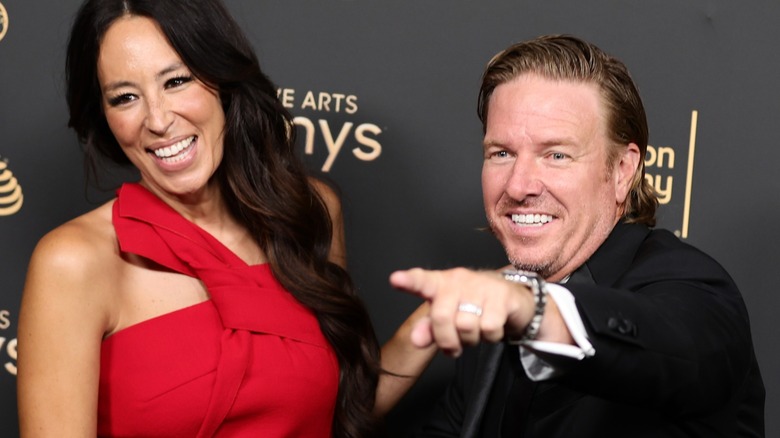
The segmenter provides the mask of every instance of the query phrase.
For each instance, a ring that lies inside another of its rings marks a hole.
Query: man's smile
[[[525,226],[541,226],[552,221],[555,218],[551,215],[543,214],[512,214],[511,219],[516,225]]]

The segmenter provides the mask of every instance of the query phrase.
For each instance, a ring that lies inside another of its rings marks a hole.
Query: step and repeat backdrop
[[[775,277],[780,241],[780,184],[775,170],[780,159],[780,141],[775,131],[780,123],[780,5],[774,0],[739,2],[716,0],[623,2],[612,0],[559,0],[552,2],[521,0],[226,0],[252,41],[265,69],[277,85],[280,97],[296,118],[300,153],[310,167],[339,186],[343,197],[350,268],[373,317],[380,341],[386,340],[419,300],[391,289],[386,280],[392,270],[414,266],[441,268],[456,266],[497,267],[506,263],[501,248],[485,230],[480,188],[481,130],[476,114],[476,96],[483,67],[493,54],[511,43],[547,33],[571,33],[591,41],[625,61],[639,85],[648,113],[651,136],[646,160],[647,176],[660,194],[660,225],[719,259],[739,284],[749,309],[756,348],[767,390],[767,437],[780,434],[780,383],[777,317],[780,307]],[[64,99],[64,53],[69,27],[80,0],[0,0],[0,436],[17,436],[16,375],[18,311],[28,260],[38,239],[50,229],[111,199],[115,183],[134,175],[107,168],[100,188],[86,186],[80,146],[68,127]],[[386,420],[392,436],[404,436],[422,420],[452,372],[453,361],[438,356],[420,382]]]

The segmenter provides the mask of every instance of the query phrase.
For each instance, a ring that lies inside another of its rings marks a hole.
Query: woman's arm
[[[93,254],[92,247],[80,238],[86,230],[80,230],[78,225],[66,224],[44,237],[34,251],[29,267],[21,305],[18,333],[18,405],[21,437],[96,437],[100,345],[104,329],[107,325],[105,306],[94,290],[98,284],[92,262],[100,258]]]
[[[422,318],[428,318],[429,306],[425,301],[402,324],[390,340],[383,345],[381,351],[381,365],[383,372],[380,374],[374,409],[374,414],[378,417],[386,415],[400,400],[416,382],[435,355],[437,351],[435,344],[422,348],[413,345],[411,341],[411,334],[413,326]]]
[[[374,411],[375,415],[382,416],[389,412],[402,397],[412,386],[433,358],[437,350],[434,345],[424,349],[416,347],[411,343],[411,332],[415,322],[428,315],[428,304],[424,303],[402,324],[391,339],[381,349],[381,367],[383,371],[380,375],[376,395]],[[333,227],[333,236],[330,253],[330,260],[335,263],[346,268],[346,253],[344,231],[344,223],[340,200],[335,192],[324,183],[315,179],[310,179],[311,183],[326,205]]]

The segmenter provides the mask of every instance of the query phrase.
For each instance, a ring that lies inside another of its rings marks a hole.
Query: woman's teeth
[[[182,154],[182,152],[188,149],[194,141],[196,137],[192,136],[168,147],[166,147],[154,150],[154,154],[159,158],[163,159],[163,161],[170,163],[178,161],[186,154]]]

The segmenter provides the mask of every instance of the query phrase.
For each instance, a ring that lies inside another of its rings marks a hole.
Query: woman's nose
[[[168,108],[167,103],[163,97],[159,97],[152,100],[147,101],[147,114],[145,120],[145,127],[150,131],[158,135],[163,135],[166,133],[173,122],[174,118],[173,112]]]

